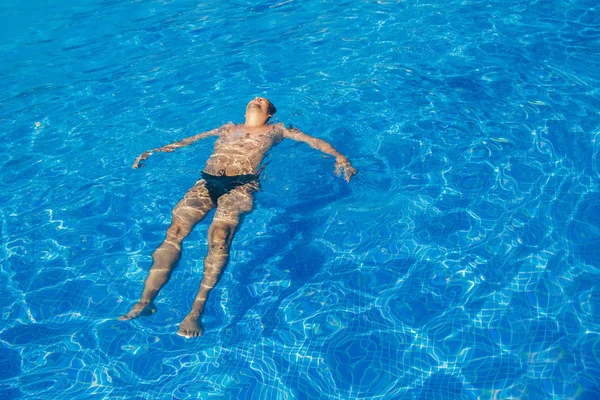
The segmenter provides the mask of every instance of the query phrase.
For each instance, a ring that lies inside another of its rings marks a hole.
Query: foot
[[[177,334],[186,338],[198,337],[202,335],[203,331],[203,327],[200,321],[200,316],[187,315],[180,325]]]
[[[123,321],[134,319],[140,316],[148,316],[153,314],[157,311],[156,306],[152,303],[142,302],[140,301],[126,314],[117,319]]]

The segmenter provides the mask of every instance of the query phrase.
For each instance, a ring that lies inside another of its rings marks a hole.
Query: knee
[[[231,238],[233,233],[233,228],[226,226],[217,226],[211,228],[209,234],[209,250],[211,253],[218,254],[227,253],[231,242]]]
[[[174,221],[168,229],[167,232],[167,237],[173,240],[181,240],[187,236],[191,232],[191,228],[189,225]]]

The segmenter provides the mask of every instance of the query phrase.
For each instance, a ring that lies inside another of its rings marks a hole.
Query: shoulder
[[[218,134],[225,134],[230,132],[234,130],[237,126],[238,125],[231,123],[233,122],[229,122],[216,129],[218,130]]]
[[[283,134],[285,132],[286,128],[284,124],[280,122],[270,125],[270,132],[279,133]]]
[[[267,133],[269,136],[273,136],[283,137],[284,134],[286,129],[284,124],[280,122],[273,124],[269,125],[269,129],[268,129]]]

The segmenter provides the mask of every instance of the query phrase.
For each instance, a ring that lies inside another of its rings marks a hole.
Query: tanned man
[[[200,336],[203,331],[201,318],[208,295],[217,282],[229,258],[231,244],[241,215],[252,210],[254,194],[259,190],[259,175],[262,161],[267,151],[285,138],[307,143],[314,148],[335,157],[335,170],[338,175],[343,171],[347,182],[356,172],[349,160],[325,141],[305,134],[294,128],[286,128],[282,123],[266,124],[277,110],[267,98],[257,97],[247,104],[244,124],[235,125],[230,123],[213,130],[195,135],[178,142],[142,153],[133,164],[134,169],[143,166],[142,162],[155,152],[170,152],[204,138],[217,136],[213,151],[202,172],[201,177],[172,211],[172,221],[165,238],[152,255],[153,263],[146,279],[140,300],[119,320],[128,320],[152,314],[156,311],[153,301],[170,276],[180,257],[182,240],[189,235],[195,225],[203,219],[211,209],[216,210],[208,231],[208,253],[204,261],[203,277],[191,310],[179,325],[178,334],[187,338]]]

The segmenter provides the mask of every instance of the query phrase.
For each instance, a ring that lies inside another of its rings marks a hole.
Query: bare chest
[[[264,152],[281,141],[283,137],[282,130],[275,128],[271,128],[262,132],[251,132],[247,131],[242,128],[236,128],[231,131],[221,135],[215,143],[215,149],[220,150],[224,150],[244,152],[256,152],[260,151]]]

